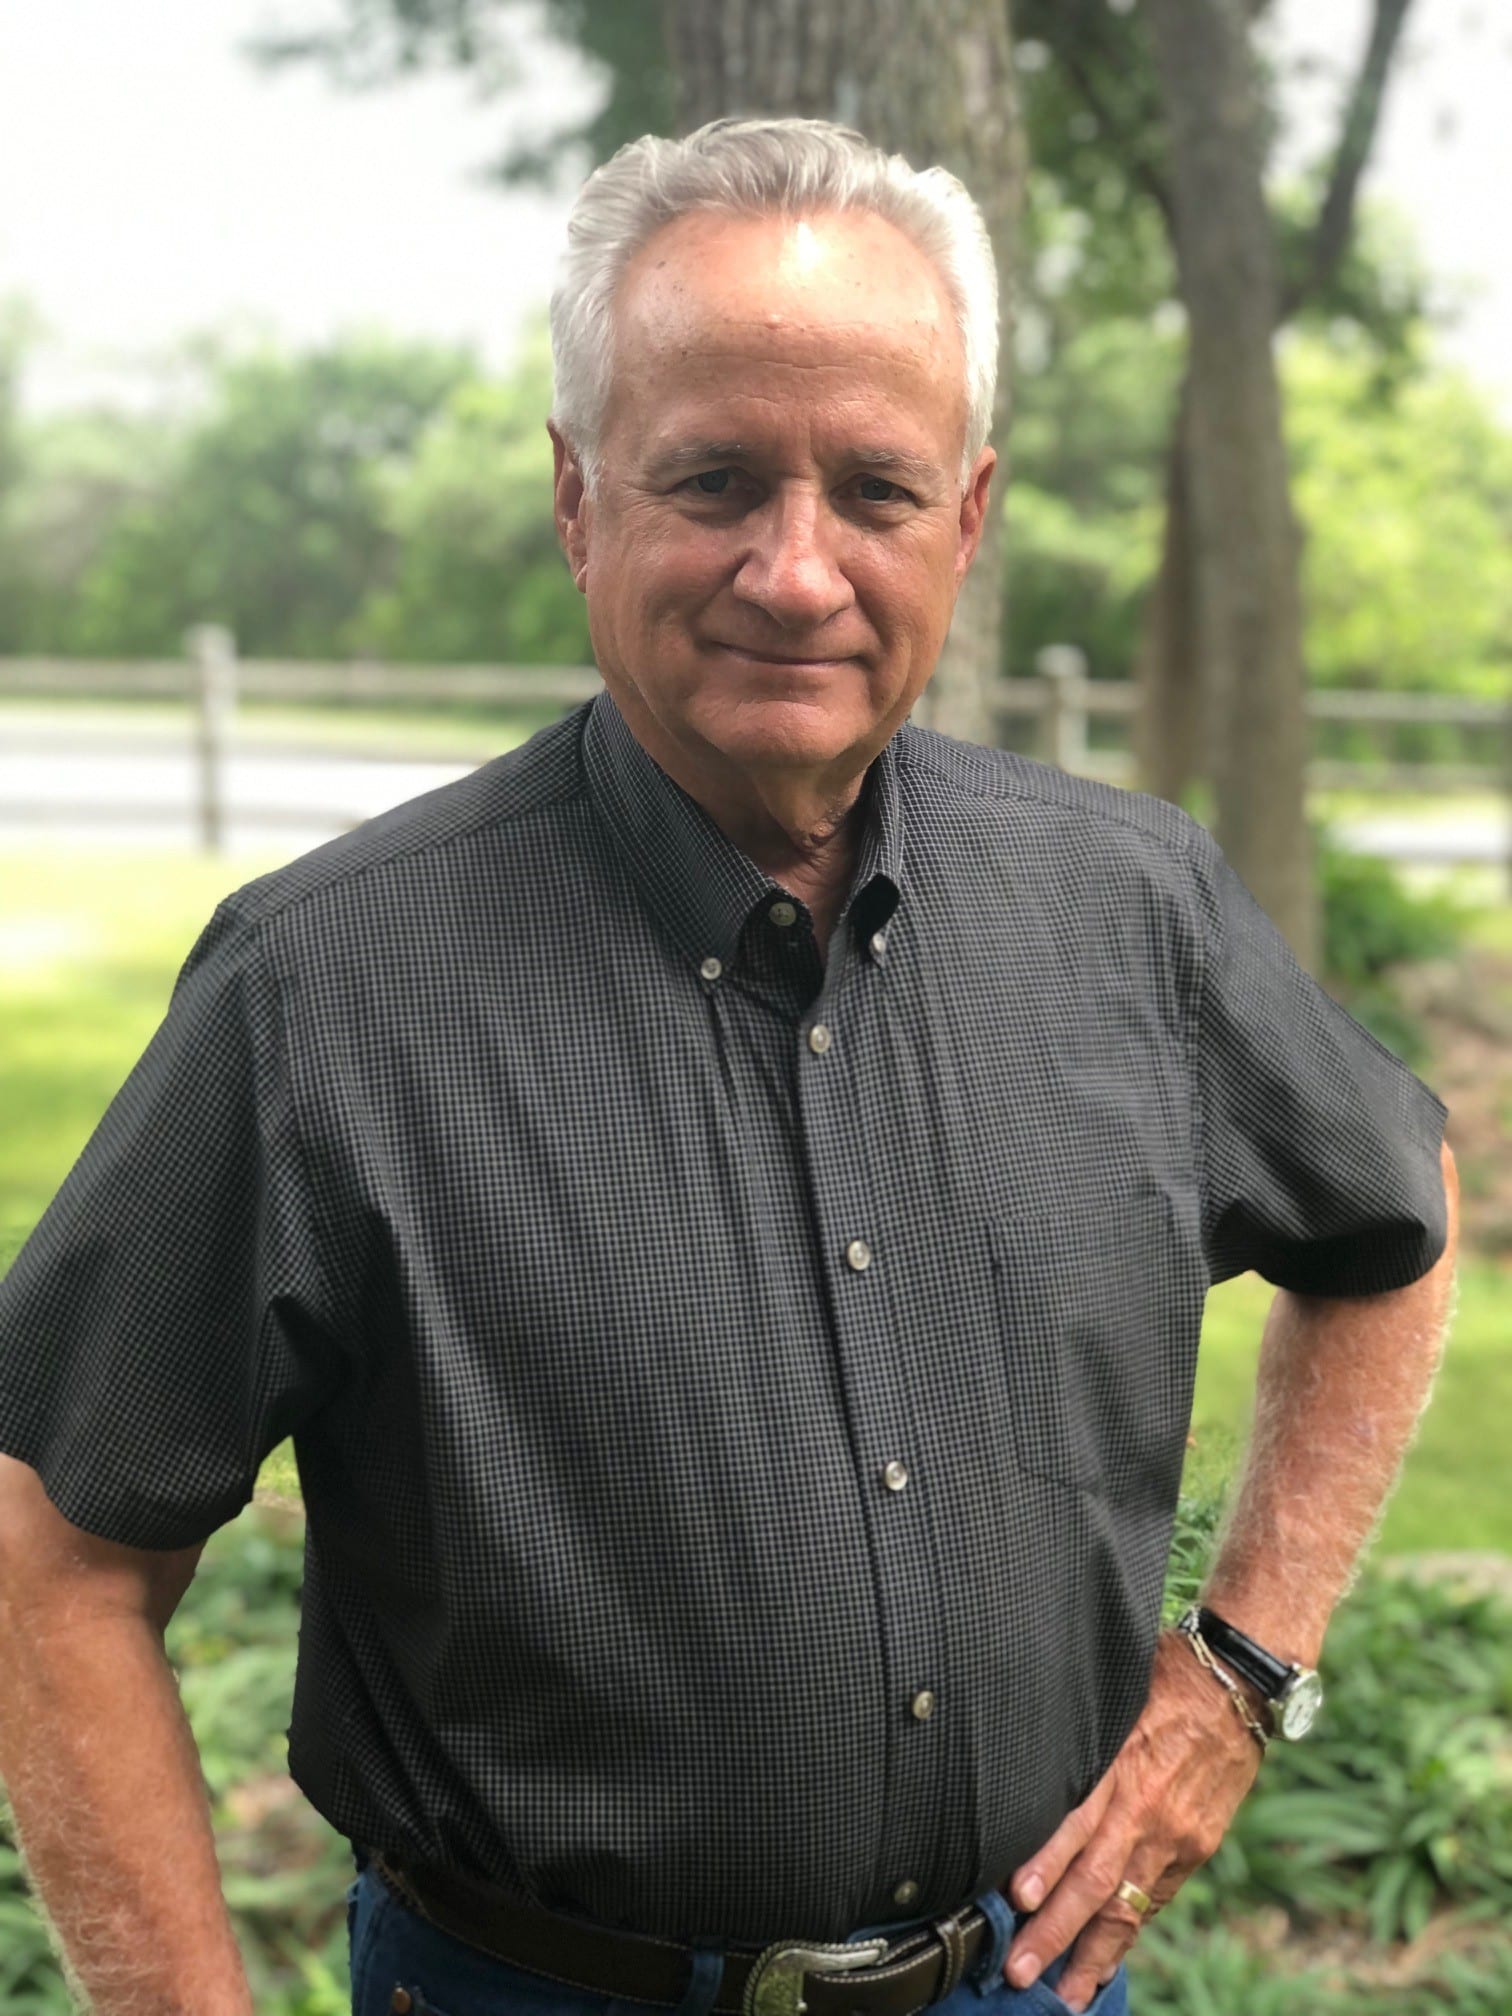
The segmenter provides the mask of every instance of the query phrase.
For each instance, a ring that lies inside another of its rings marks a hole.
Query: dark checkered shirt
[[[1408,1284],[1445,1248],[1441,1100],[1307,976],[1203,827],[1169,803],[905,724],[868,771],[855,879],[822,963],[806,905],[756,866],[646,754],[605,692],[516,748],[243,886],[218,906],[182,966],[165,1017],[0,1287],[0,1447],[28,1461],[75,1524],[142,1548],[195,1544],[247,1504],[261,1459],[292,1433],[309,1520],[289,1768],[314,1805],[350,1839],[480,1873],[541,1905],[668,1937],[837,1939],[861,1925],[951,1908],[1007,1876],[1106,1770],[1146,1696],[1207,1287],[1246,1269],[1303,1293],[1359,1295]]]

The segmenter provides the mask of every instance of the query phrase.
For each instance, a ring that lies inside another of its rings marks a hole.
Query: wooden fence
[[[467,704],[501,711],[572,708],[601,689],[596,668],[307,662],[239,659],[231,635],[215,625],[189,632],[184,658],[149,662],[0,657],[0,698],[173,700],[192,708],[197,830],[206,849],[222,848],[227,814],[224,780],[228,754],[273,753],[294,757],[333,753],[330,743],[297,744],[260,737],[237,723],[237,701],[440,710]],[[1507,873],[1512,884],[1512,687],[1506,701],[1361,690],[1313,690],[1306,698],[1310,721],[1362,724],[1377,732],[1405,723],[1453,727],[1485,754],[1480,761],[1423,762],[1310,760],[1308,775],[1311,786],[1441,793],[1493,790],[1508,807]],[[997,681],[993,695],[995,715],[1037,720],[1036,755],[1069,771],[1131,783],[1134,768],[1127,748],[1093,747],[1093,723],[1131,715],[1138,699],[1134,684],[1091,679],[1081,650],[1056,644],[1038,654],[1035,678]],[[319,820],[318,808],[236,806],[237,816],[260,825]],[[140,806],[95,803],[66,807],[69,818],[123,820],[144,816]],[[143,753],[183,753],[183,737],[132,737],[130,748]],[[58,805],[12,801],[2,809],[9,820],[58,816]],[[414,761],[413,743],[363,744],[362,756]],[[3,740],[10,751],[43,744],[8,727]],[[476,750],[431,750],[433,760],[476,761]]]

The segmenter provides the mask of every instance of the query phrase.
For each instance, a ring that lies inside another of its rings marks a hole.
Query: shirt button
[[[394,2016],[409,2016],[413,2008],[413,1999],[409,1991],[400,1986],[396,1986],[391,1996],[390,2009]]]
[[[780,900],[772,903],[768,914],[772,923],[780,927],[789,927],[796,921],[797,913],[796,908],[790,901]]]
[[[830,1031],[826,1025],[816,1024],[809,1030],[808,1041],[810,1049],[817,1054],[823,1054],[830,1049],[832,1040]]]
[[[906,1466],[900,1461],[895,1459],[888,1462],[883,1472],[884,1480],[888,1488],[894,1491],[900,1491],[908,1484],[909,1476]]]
[[[854,1271],[862,1271],[870,1265],[872,1255],[870,1247],[863,1239],[857,1238],[848,1243],[846,1250],[846,1260]]]
[[[932,1715],[935,1705],[935,1695],[927,1689],[921,1691],[914,1697],[911,1705],[913,1714],[920,1720],[926,1720]]]
[[[879,930],[872,935],[869,941],[869,947],[874,957],[880,960],[885,956],[887,941],[885,931]]]
[[[719,978],[722,972],[722,962],[716,956],[710,956],[703,961],[700,970],[703,977],[708,980],[715,980]]]
[[[900,1905],[906,1906],[915,1902],[919,1894],[919,1885],[911,1879],[906,1879],[897,1885],[893,1893],[893,1901]]]

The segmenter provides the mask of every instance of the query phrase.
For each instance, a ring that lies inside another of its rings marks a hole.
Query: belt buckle
[[[880,1963],[890,1950],[887,1938],[875,1937],[867,1940],[833,1944],[774,1942],[761,1952],[747,1976],[742,2001],[743,2016],[804,2016],[807,2006],[802,1997],[804,1974],[809,1971],[824,1973],[846,1972]]]

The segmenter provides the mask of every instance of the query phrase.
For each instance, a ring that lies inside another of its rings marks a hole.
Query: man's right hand
[[[1257,1773],[1262,1754],[1215,1680],[1204,1673],[1174,1630],[1159,1636],[1146,1706],[1112,1764],[1085,1799],[1005,1886],[1012,1903],[1034,1914],[1013,1940],[1003,1971],[1013,1987],[1037,1977],[1052,1958],[1076,1942],[1055,1992],[1074,2010],[1082,2010],[1114,1973],[1143,1928],[1144,1916],[1116,1894],[1123,1879],[1143,1889],[1158,1907],[1168,1902],[1191,1873],[1214,1853]]]

